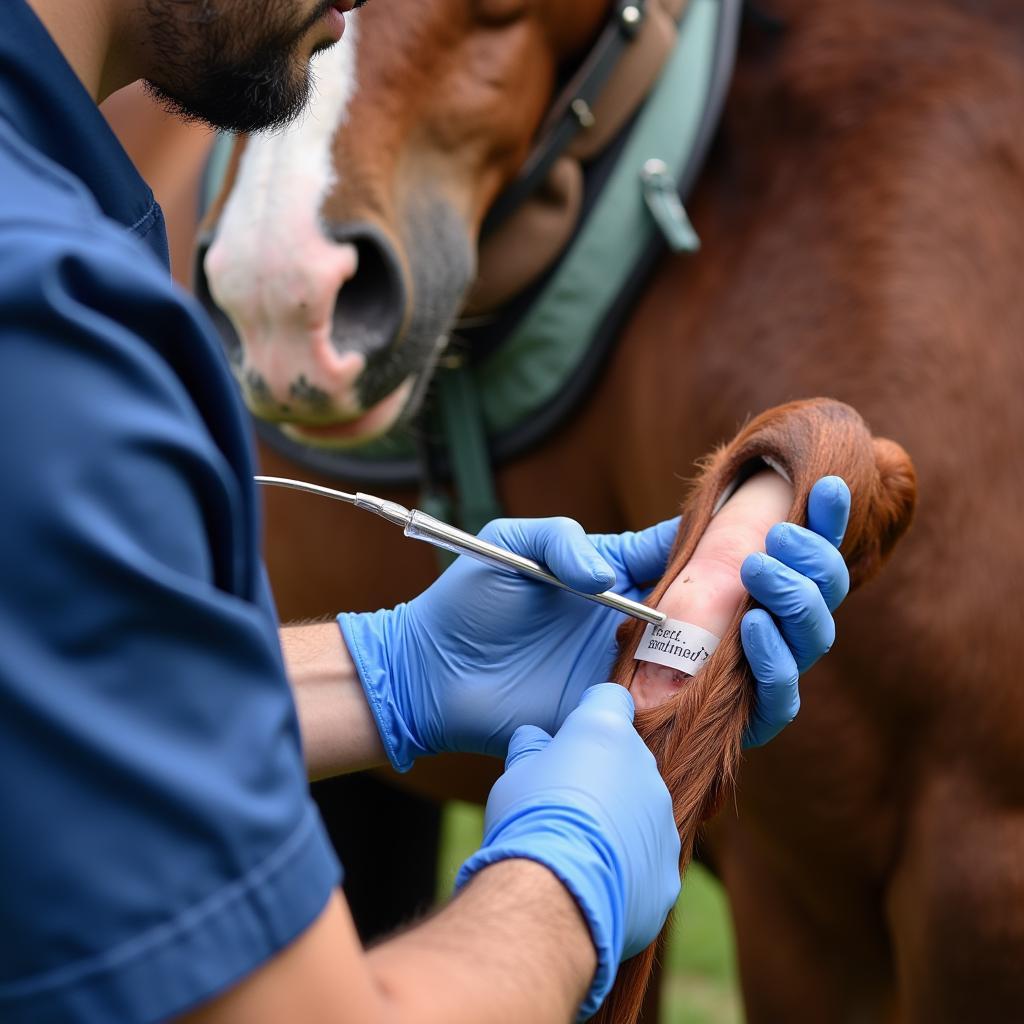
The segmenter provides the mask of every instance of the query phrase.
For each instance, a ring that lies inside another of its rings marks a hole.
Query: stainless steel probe
[[[666,614],[611,591],[595,594],[586,593],[567,586],[536,561],[507,550],[458,529],[419,510],[410,510],[398,503],[361,492],[350,493],[298,480],[269,476],[254,476],[256,483],[308,492],[341,501],[371,512],[403,528],[405,536],[421,540],[459,555],[466,555],[486,563],[515,571],[654,625],[662,625],[666,620]]]

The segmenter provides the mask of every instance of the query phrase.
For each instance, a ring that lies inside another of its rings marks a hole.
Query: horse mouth
[[[279,427],[285,435],[298,442],[319,448],[352,448],[369,442],[388,433],[407,413],[414,401],[415,381],[411,376],[384,399],[354,418],[319,424],[306,424],[294,421],[279,422]]]

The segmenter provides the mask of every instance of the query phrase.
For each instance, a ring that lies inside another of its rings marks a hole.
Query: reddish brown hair
[[[852,493],[851,517],[841,550],[849,567],[852,587],[857,587],[877,573],[909,525],[916,500],[915,473],[905,450],[890,440],[873,438],[861,417],[847,405],[824,398],[784,404],[761,415],[708,460],[683,507],[682,524],[665,574],[648,601],[654,606],[691,557],[724,490],[756,461],[766,457],[785,469],[795,489],[789,520],[804,524],[809,492],[819,478],[833,473],[844,478]],[[654,754],[670,791],[682,843],[680,872],[689,864],[700,825],[715,814],[733,788],[755,688],[739,637],[739,621],[753,603],[749,597],[740,607],[720,645],[706,666],[671,699],[658,707],[638,713],[635,724]],[[603,1024],[632,1024],[637,1020],[660,940],[621,966],[615,985],[596,1019]],[[619,630],[620,654],[612,677],[628,687],[637,668],[633,656],[644,624],[631,619]]]

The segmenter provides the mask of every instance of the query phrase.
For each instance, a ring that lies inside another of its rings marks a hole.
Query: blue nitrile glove
[[[800,704],[798,677],[829,651],[835,639],[835,625],[831,615],[849,592],[849,573],[838,548],[846,531],[850,508],[850,491],[842,478],[831,476],[818,480],[808,497],[808,529],[788,522],[774,525],[766,537],[766,552],[749,555],[741,566],[741,580],[751,594],[766,609],[753,609],[744,616],[740,629],[744,650],[758,684],[757,699],[744,741],[746,746],[764,745],[796,717]]]
[[[479,752],[503,757],[513,731],[522,724],[535,724],[553,733],[593,680],[607,678],[616,655],[615,632],[622,614],[520,575],[461,556],[430,588],[411,602],[374,613],[345,613],[338,617],[391,762],[399,770],[407,770],[419,755],[444,751]],[[843,534],[850,496],[843,482],[828,477],[812,490],[809,520],[813,529],[784,532],[781,546],[770,533],[770,553],[808,578],[806,589],[761,589],[754,595],[777,617],[783,635],[770,616],[758,612],[742,629],[742,643],[759,684],[756,712],[746,739],[750,745],[764,742],[791,720],[799,705],[796,664],[808,664],[827,650],[835,636],[830,611],[817,588],[824,587],[831,600],[841,599],[848,585],[845,566],[832,544]],[[613,586],[613,590],[641,600],[664,571],[678,525],[678,518],[639,532],[587,537],[575,521],[556,519],[494,521],[480,533],[486,539],[543,563],[570,587],[595,593]]]
[[[673,816],[671,798],[651,754],[632,725],[634,709],[631,694],[619,685],[607,683],[589,688],[554,737],[534,726],[521,726],[511,738],[504,775],[495,783],[487,803],[483,846],[464,863],[455,882],[458,889],[484,867],[507,858],[525,858],[544,864],[561,880],[579,905],[598,954],[598,968],[580,1012],[581,1020],[595,1013],[612,985],[619,962],[641,951],[656,937],[678,895],[680,843]]]

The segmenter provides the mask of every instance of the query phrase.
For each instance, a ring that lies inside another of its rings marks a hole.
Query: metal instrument
[[[471,535],[416,509],[410,510],[398,503],[361,492],[351,493],[293,479],[268,476],[255,476],[255,481],[260,484],[304,491],[347,503],[371,512],[403,528],[405,536],[421,540],[459,555],[466,555],[488,564],[512,570],[649,623],[660,626],[667,620],[664,613],[611,591],[595,594],[586,593],[567,586],[537,562]]]

